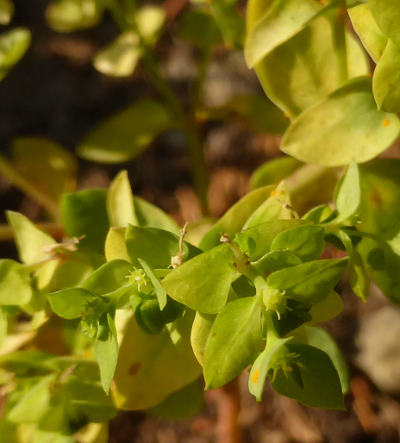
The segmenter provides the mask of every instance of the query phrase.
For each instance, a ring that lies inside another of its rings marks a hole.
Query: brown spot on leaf
[[[129,371],[129,375],[133,376],[137,374],[142,366],[141,363],[134,363],[134,364],[130,366]]]

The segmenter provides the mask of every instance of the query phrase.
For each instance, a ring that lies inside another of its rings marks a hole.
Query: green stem
[[[338,57],[340,62],[339,67],[340,69],[339,74],[341,82],[345,82],[348,78],[348,63],[347,58],[346,35],[346,4],[345,0],[343,0],[342,4],[337,11],[338,16],[334,23],[334,38],[336,49],[336,53]]]
[[[141,34],[138,26],[134,23],[128,25],[125,21],[123,16],[120,4],[114,0],[110,7],[115,21],[122,31],[126,30],[129,26],[133,28],[139,37],[142,50],[142,61],[151,82],[157,91],[169,106],[177,120],[177,124],[185,134],[188,152],[189,162],[192,173],[194,187],[199,199],[203,214],[208,215],[208,201],[207,197],[208,189],[208,181],[207,170],[203,153],[203,148],[200,136],[194,123],[195,109],[192,108],[191,112],[186,112],[172,87],[162,74],[151,49]],[[194,104],[197,106],[198,99],[197,94],[201,94],[203,84],[208,63],[209,55],[201,66]]]
[[[280,338],[280,337],[276,329],[273,317],[273,316],[277,315],[272,311],[268,309],[265,313],[265,322],[267,333],[267,343],[269,344],[275,340]]]
[[[25,179],[20,173],[16,171],[4,157],[0,156],[0,172],[4,177],[10,181],[22,191],[36,201],[47,210],[52,217],[56,220],[60,220],[60,210],[57,202],[32,184],[32,183]]]

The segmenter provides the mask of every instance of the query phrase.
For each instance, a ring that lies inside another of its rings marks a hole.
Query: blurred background
[[[76,149],[97,125],[141,99],[158,99],[159,93],[140,62],[131,76],[119,77],[105,75],[94,68],[92,62],[97,53],[120,34],[111,14],[105,14],[97,26],[68,33],[60,33],[51,28],[45,18],[49,0],[14,0],[15,12],[11,25],[3,28],[27,27],[32,33],[32,42],[25,55],[0,84],[0,153],[11,162],[22,175],[26,172],[13,147],[21,143],[21,138],[41,137],[56,143],[66,150],[69,175],[60,185],[63,190],[106,187],[120,169],[128,169],[134,192],[161,207],[180,223],[196,221],[202,217],[218,217],[248,191],[250,174],[267,160],[279,156],[280,135],[286,126],[286,118],[265,99],[254,73],[246,68],[240,47],[221,43],[213,46],[204,74],[200,102],[194,115],[208,176],[207,208],[202,207],[194,186],[187,146],[187,136],[174,127],[156,135],[133,159],[116,163],[94,162],[76,155]],[[222,442],[231,408],[237,408],[240,397],[239,419],[244,442],[264,443],[373,442],[400,442],[400,312],[386,301],[375,288],[367,304],[362,304],[344,284],[345,312],[327,325],[349,360],[352,377],[351,392],[346,398],[348,412],[330,412],[307,409],[268,390],[262,404],[257,404],[247,391],[247,375],[243,374],[235,387],[205,393],[205,404],[200,414],[193,418],[174,422],[150,417],[138,412],[122,412],[110,425],[110,442],[167,443],[182,442],[187,443]],[[150,3],[161,6],[166,14],[166,22],[154,50],[161,71],[185,109],[191,107],[203,53],[194,43],[183,22],[189,3],[181,0]],[[37,222],[48,221],[46,211],[37,199],[17,188],[4,170],[0,177],[1,224],[5,223],[4,209],[18,210]],[[0,246],[0,257],[16,257],[15,248],[5,233]],[[27,177],[35,183],[46,172],[38,157],[37,177]],[[238,15],[243,16],[245,1],[235,6]],[[389,155],[398,155],[395,147]]]

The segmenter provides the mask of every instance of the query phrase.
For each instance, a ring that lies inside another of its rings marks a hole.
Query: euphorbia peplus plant
[[[1,358],[2,382],[8,394],[0,431],[11,441],[73,441],[75,432],[105,432],[103,422],[113,417],[118,409],[141,409],[163,417],[178,418],[194,413],[201,407],[202,385],[198,378],[203,374],[207,390],[224,386],[250,366],[249,391],[260,401],[266,381],[278,392],[311,407],[344,409],[343,396],[348,387],[348,376],[345,362],[335,341],[318,325],[340,314],[343,307],[342,299],[334,289],[347,270],[354,292],[364,300],[368,294],[369,274],[386,285],[389,296],[398,301],[393,290],[398,284],[394,265],[400,258],[396,253],[395,240],[386,241],[388,225],[395,225],[392,202],[399,199],[398,161],[383,160],[360,168],[353,161],[338,186],[334,208],[328,205],[318,206],[300,217],[292,207],[284,182],[252,191],[236,204],[200,239],[188,225],[183,231],[162,211],[132,194],[126,172],[119,173],[108,191],[96,189],[67,194],[61,200],[63,225],[68,238],[60,244],[36,227],[23,215],[9,211],[8,218],[14,231],[21,263],[7,259],[0,261],[1,283],[0,287],[2,344]],[[336,259],[321,258],[328,244],[344,252]],[[52,354],[42,339],[56,328],[59,332],[52,340]]]
[[[66,237],[60,244],[19,213],[8,213],[21,261],[0,260],[0,314],[2,383],[8,395],[0,430],[6,441],[89,441],[104,432],[105,424],[120,409],[140,409],[163,417],[178,418],[196,412],[201,406],[202,385],[199,379],[203,374],[207,390],[224,386],[249,367],[249,391],[260,401],[266,381],[278,392],[311,407],[343,409],[348,380],[346,366],[336,343],[319,325],[341,313],[343,303],[337,285],[345,272],[355,294],[365,301],[372,279],[392,301],[400,305],[400,208],[400,160],[377,160],[364,164],[389,146],[400,130],[396,101],[395,57],[385,57],[386,51],[397,51],[396,26],[388,20],[387,9],[394,17],[400,9],[388,1],[371,2],[262,1],[249,1],[246,52],[249,65],[254,66],[267,95],[291,117],[291,124],[283,139],[282,149],[298,159],[284,158],[263,166],[251,179],[252,189],[202,236],[190,224],[181,230],[163,211],[133,195],[126,172],[119,173],[108,191],[96,189],[66,194],[61,198],[61,216]],[[363,50],[344,24],[346,6],[365,46],[379,63],[371,86]],[[305,211],[310,195],[320,203],[338,173],[324,167],[347,165],[334,191],[334,204],[322,204]],[[391,77],[392,88],[380,98],[382,72]],[[334,247],[339,258],[324,258]],[[318,164],[302,167],[300,160]],[[50,333],[54,342],[44,341]]]

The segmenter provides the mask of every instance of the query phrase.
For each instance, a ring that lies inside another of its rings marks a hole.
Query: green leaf
[[[335,204],[339,214],[336,220],[337,223],[347,220],[353,216],[356,215],[361,203],[361,187],[359,170],[356,161],[351,161],[343,180],[340,185],[336,198]]]
[[[201,110],[201,114],[205,119],[230,121],[234,117],[240,121],[242,120],[255,131],[268,134],[281,134],[287,129],[289,122],[283,113],[269,100],[265,97],[258,95],[242,95],[234,97],[222,105]]]
[[[222,36],[212,16],[208,13],[200,9],[188,9],[183,12],[179,25],[179,36],[204,51],[208,51],[213,45],[222,43]]]
[[[313,261],[277,271],[268,276],[267,283],[270,288],[278,289],[284,291],[286,296],[302,302],[311,303],[316,303],[326,298],[339,281],[347,266],[348,261],[347,257],[342,259],[330,259]]]
[[[136,215],[140,226],[147,227],[153,227],[166,230],[174,233],[180,235],[180,230],[178,226],[172,218],[158,207],[152,204],[141,198],[136,196],[134,199],[134,203]]]
[[[143,46],[137,32],[133,30],[129,30],[122,33],[110,44],[96,54],[93,62],[96,69],[103,74],[115,77],[124,77],[131,76],[134,72],[137,64],[143,53]],[[155,6],[145,6],[136,11],[135,20],[141,35],[147,43],[151,45],[155,43],[157,36],[165,20],[165,14],[162,8]]]
[[[136,24],[139,30],[142,37],[148,45],[154,45],[161,30],[165,22],[166,18],[166,14],[163,7],[156,5],[145,5],[139,8],[135,12],[135,18]]]
[[[371,91],[370,81],[367,77],[354,80],[332,94],[323,101],[311,107],[305,111],[296,119],[286,133],[283,139],[281,149],[285,152],[304,162],[328,166],[338,166],[348,164],[353,160],[357,162],[366,162],[379,154],[391,145],[398,135],[400,130],[400,121],[396,115],[377,110]]]
[[[127,31],[122,33],[111,43],[97,53],[93,61],[93,64],[96,69],[103,74],[114,77],[128,77],[133,74],[143,51],[141,46],[139,37],[135,31]]]
[[[360,169],[362,193],[362,201],[359,213],[359,217],[362,222],[358,227],[359,230],[375,235],[375,239],[371,238],[365,238],[357,245],[357,249],[361,256],[368,275],[381,290],[395,303],[400,304],[399,290],[400,286],[400,279],[398,270],[400,265],[400,200],[398,191],[400,183],[399,173],[400,161],[396,159],[381,159],[369,164],[362,165]]]
[[[0,348],[3,344],[4,340],[7,336],[8,330],[8,320],[6,311],[0,307]]]
[[[322,227],[313,225],[306,225],[304,226],[298,226],[278,233],[271,244],[271,251],[279,251],[277,250],[291,251],[297,255],[301,260],[306,261],[317,259],[322,254],[324,247],[324,230]]]
[[[26,390],[20,400],[11,409],[8,413],[7,419],[15,423],[36,423],[47,413],[50,408],[50,400],[51,388],[56,378],[56,374],[51,374],[40,378],[39,380],[31,380],[37,382],[34,384],[32,383],[31,387]]]
[[[113,292],[119,289],[123,286],[129,285],[129,277],[134,268],[132,264],[124,260],[116,259],[104,264],[97,269],[82,283],[81,288],[99,295],[105,295]]]
[[[282,370],[278,371],[272,385],[275,390],[280,394],[294,399],[307,406],[326,409],[331,409],[344,410],[344,405],[341,385],[338,374],[329,356],[324,352],[311,346],[299,344],[289,344],[285,345],[290,352],[298,355],[296,360],[297,366],[302,382],[300,385],[297,379],[293,377],[292,372],[285,374]]]
[[[351,287],[356,295],[365,301],[369,295],[370,281],[366,271],[366,269],[362,259],[359,253],[355,247],[354,249],[351,239],[347,232],[340,231],[336,234],[345,247],[346,251],[350,257],[349,266],[350,264],[349,278],[349,282]]]
[[[79,237],[84,236],[79,245],[84,249],[88,249],[103,254],[105,241],[109,228],[109,224],[106,206],[106,191],[102,189],[89,189],[73,193],[65,194],[61,200],[62,221],[68,237]]]
[[[292,266],[298,265],[302,263],[301,259],[295,254],[290,251],[272,251],[274,252],[269,252],[262,257],[256,261],[251,264],[262,275],[267,275],[272,272],[285,268]]]
[[[343,393],[347,393],[349,389],[349,374],[347,365],[343,355],[335,341],[332,338],[323,328],[306,326],[304,327],[307,337],[307,344],[319,349],[327,354],[330,358],[335,367],[340,379]]]
[[[254,190],[245,196],[229,209],[207,233],[200,242],[200,248],[206,250],[218,245],[220,241],[221,234],[226,234],[232,238],[235,234],[241,230],[248,219],[251,215],[265,200],[269,198],[271,191],[275,188],[272,186],[266,186],[262,188]]]
[[[207,389],[212,389],[220,387],[224,385],[241,373],[254,359],[256,355],[262,348],[264,343],[262,335],[261,318],[261,304],[257,297],[247,297],[229,302],[217,316],[211,330],[209,338],[206,345],[204,365],[204,375]]]
[[[170,395],[160,404],[146,411],[151,415],[164,420],[180,420],[188,418],[198,414],[204,406],[203,393],[203,388],[202,384],[198,379],[192,383],[175,392]]]
[[[57,143],[41,137],[18,137],[12,141],[11,149],[12,153],[12,162],[20,174],[55,200],[56,205],[62,193],[74,191],[76,183],[76,177],[78,165],[76,159],[72,154]]]
[[[342,299],[340,295],[335,291],[331,291],[329,295],[318,303],[313,304],[309,312],[311,316],[313,323],[320,323],[325,322],[337,316],[342,312],[344,308],[344,304]]]
[[[156,294],[160,309],[162,310],[166,307],[167,303],[167,294],[158,279],[155,275],[151,267],[144,259],[138,258],[138,260],[141,266],[150,280]]]
[[[179,253],[179,237],[171,232],[155,228],[134,226],[130,225],[127,230],[126,235],[126,242],[128,253],[133,263],[137,263],[138,258],[144,259],[152,268],[166,268],[171,265],[171,259]],[[186,260],[192,257],[198,253],[198,249],[184,241],[182,249],[182,259]]]
[[[94,346],[96,358],[99,365],[101,381],[104,391],[108,394],[114,375],[118,357],[118,347],[117,334],[114,320],[108,312],[100,318],[97,336]]]
[[[72,432],[68,422],[68,416],[66,415],[65,406],[62,401],[56,404],[52,404],[51,408],[40,421],[34,433],[33,442],[31,443],[75,443],[76,441],[72,435]]]
[[[7,25],[9,24],[14,13],[14,5],[12,0],[0,0],[0,24],[3,25]]]
[[[360,170],[362,193],[362,201],[359,213],[361,222],[360,230],[371,233],[377,233],[384,239],[390,240],[396,236],[400,230],[400,195],[398,191],[400,184],[400,178],[399,174],[400,164],[400,160],[392,158],[390,159],[382,159],[360,166]]]
[[[78,147],[78,155],[88,160],[103,163],[120,163],[133,159],[149,145],[157,135],[176,125],[172,120],[171,114],[162,104],[155,101],[146,99],[138,101],[129,107],[110,117],[106,120],[98,125],[92,132],[87,135]]]
[[[96,25],[100,22],[102,15],[102,10],[101,3],[97,0],[53,0],[46,9],[46,18],[50,27],[59,32],[71,32],[92,27]]]
[[[253,227],[240,232],[236,235],[234,240],[239,246],[242,252],[248,256],[252,262],[259,259],[269,252],[273,243],[275,237],[280,233],[294,227],[305,224],[304,221],[297,219],[291,219],[289,220],[275,220],[259,224]]]
[[[395,44],[392,40],[389,40],[380,59],[374,72],[373,81],[373,89],[374,97],[379,109],[389,112],[396,112],[400,111],[400,77],[399,73],[400,65],[400,47]]]
[[[6,259],[0,259],[0,305],[26,305],[30,300],[33,293],[30,282],[30,278],[29,271],[21,264],[12,260]]]
[[[284,156],[274,159],[268,161],[258,168],[252,175],[250,181],[250,188],[255,189],[262,186],[271,185],[278,183],[285,178],[301,167],[302,163],[295,159],[291,157]]]
[[[80,376],[75,370],[74,375],[67,378],[59,389],[57,393],[64,403],[65,413],[72,423],[78,422],[83,419],[87,422],[103,422],[112,419],[116,414],[116,410],[110,397],[106,395],[101,385],[98,381],[88,380],[87,377]]]
[[[126,232],[126,228],[111,228],[108,233],[106,238],[105,247],[105,256],[107,261],[118,260],[120,259],[129,262],[130,258],[127,250],[125,240]]]
[[[162,281],[162,285],[170,297],[194,310],[199,311],[205,314],[213,314],[217,313],[222,309],[226,302],[235,270],[233,266],[233,254],[229,246],[224,244],[203,253],[191,259],[169,273]]]
[[[9,71],[23,56],[29,47],[31,40],[31,35],[29,30],[21,27],[22,28],[16,28],[0,34],[0,81],[7,75]]]
[[[137,225],[138,223],[135,210],[134,199],[127,171],[123,170],[115,177],[110,186],[107,193],[107,211],[110,222],[110,226],[118,228],[121,227],[125,227],[129,224]]]
[[[312,0],[307,0],[300,2],[296,0],[276,0],[265,3],[263,14],[256,22],[253,26],[249,26],[245,44],[245,54],[247,63],[250,68],[255,66],[258,63],[269,53],[278,46],[288,40],[307,26],[314,18],[320,14],[323,9],[330,7],[330,3],[324,8],[319,4]]]
[[[195,356],[199,363],[203,366],[204,364],[204,358],[207,341],[210,335],[212,327],[215,317],[214,315],[201,314],[200,312],[196,312],[191,331],[190,340],[191,338],[191,345]]]
[[[230,47],[238,46],[241,47],[243,43],[245,27],[244,21],[240,14],[236,10],[237,0],[215,0],[209,4],[211,11],[224,39],[225,43]]]
[[[334,11],[330,14],[326,14],[315,19],[304,29],[288,41],[278,47],[265,57],[255,68],[261,84],[265,92],[272,102],[293,118],[337,89],[348,79],[369,73],[369,67],[366,57],[359,44],[351,34],[344,30],[344,23]]]
[[[150,408],[165,400],[168,396],[192,382],[199,377],[201,370],[192,352],[189,339],[190,329],[194,316],[188,312],[182,317],[173,323],[165,327],[160,334],[150,335],[140,329],[133,317],[126,311],[117,311],[116,323],[119,334],[120,352],[114,380],[113,395],[116,406],[120,409],[140,410]]]
[[[49,248],[57,243],[56,241],[50,236],[39,229],[25,216],[19,213],[11,211],[7,211],[6,214],[8,222],[12,227],[17,247],[20,260],[28,265],[35,264],[48,259],[51,255]]]
[[[336,214],[334,210],[328,205],[324,204],[325,205],[320,205],[313,208],[310,211],[303,215],[302,219],[311,222],[315,224],[326,223],[331,220],[335,218]]]
[[[289,193],[285,182],[281,182],[271,193],[268,199],[261,204],[251,215],[243,226],[243,229],[251,228],[260,224],[278,219],[288,219],[292,218],[293,212],[291,209]]]
[[[276,352],[285,345],[288,341],[292,340],[292,336],[288,338],[269,340],[265,349],[257,358],[254,362],[251,369],[249,376],[248,384],[249,392],[256,397],[257,401],[261,401],[265,382],[271,367],[272,360]]]
[[[397,45],[400,46],[400,31],[398,25],[400,18],[400,10],[399,5],[397,0],[370,0],[368,4],[370,7],[373,16],[376,22],[383,33]]]
[[[92,311],[97,314],[101,314],[105,304],[98,295],[85,289],[79,288],[71,288],[48,294],[47,296],[49,300],[52,310],[59,316],[66,319],[74,319],[79,318],[83,315]]]
[[[370,4],[368,3],[359,5],[349,10],[349,15],[354,29],[357,33],[362,43],[372,59],[376,62],[381,58],[387,43],[388,39],[382,32],[378,26],[372,14]]]

